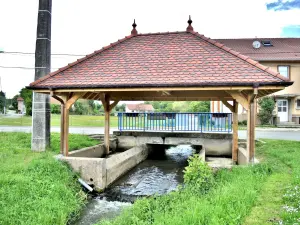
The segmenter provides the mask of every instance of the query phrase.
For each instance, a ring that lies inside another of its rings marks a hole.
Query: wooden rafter
[[[84,93],[74,93],[70,96],[73,96],[67,100],[66,104],[65,104],[67,109],[71,109],[70,108],[80,97],[84,95]]]
[[[118,104],[119,100],[114,101],[112,104],[109,105],[109,112],[111,112],[114,107]]]
[[[221,99],[222,103],[232,112],[234,112],[234,106],[232,105],[227,101],[223,99]]]
[[[235,91],[227,91],[227,93],[229,93],[232,97],[234,99],[240,104],[247,110],[249,109],[249,103],[247,98],[245,98],[245,97],[242,93]]]

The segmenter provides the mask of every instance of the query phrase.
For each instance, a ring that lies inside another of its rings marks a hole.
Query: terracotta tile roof
[[[21,97],[19,97],[18,96],[17,101],[23,101],[25,100]]]
[[[213,39],[241,53],[250,57],[255,60],[260,61],[300,61],[300,38],[265,38],[255,39],[261,42],[264,41],[271,41],[273,46],[268,47],[261,45],[261,47],[257,49],[253,48],[252,45],[254,39],[244,38],[246,39]]]
[[[128,87],[149,87],[158,86],[162,87],[173,86],[198,86],[247,85],[251,86],[258,83],[266,85],[277,84],[285,85],[288,80],[277,72],[272,70],[245,56],[219,43],[193,31],[185,31],[183,32],[173,32],[131,35],[68,65],[30,84],[30,88],[34,89],[63,88],[99,88]]]
[[[154,111],[154,109],[152,105],[150,104],[146,104],[140,103],[142,104],[126,104],[127,108],[130,110],[146,111]]]

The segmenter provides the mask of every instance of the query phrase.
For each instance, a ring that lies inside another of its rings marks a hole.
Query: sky
[[[77,56],[52,55],[51,62],[52,71],[76,60],[126,36],[130,35],[133,19],[136,19],[138,33],[149,33],[171,31],[184,31],[187,26],[188,15],[192,16],[194,30],[210,38],[293,37],[300,37],[300,0],[195,0],[191,1],[165,0],[125,0],[111,0],[107,1],[95,0],[52,0],[52,35],[51,40],[52,54],[73,54]],[[5,52],[0,54],[0,74],[2,90],[10,98],[17,94],[21,88],[25,87],[34,80],[34,54],[17,54],[12,52],[35,53],[35,48],[38,5],[38,0],[0,0],[0,49]],[[8,67],[22,67],[20,68],[6,68]]]

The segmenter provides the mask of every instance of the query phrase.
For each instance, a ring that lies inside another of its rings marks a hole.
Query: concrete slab
[[[207,164],[213,168],[231,168],[233,166],[233,162],[231,158],[214,157],[206,157],[206,162],[209,163]]]

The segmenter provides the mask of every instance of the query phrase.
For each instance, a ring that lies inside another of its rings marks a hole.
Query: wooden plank
[[[64,105],[63,120],[63,154],[64,156],[68,156],[69,146],[69,141],[68,143],[69,135],[68,137],[69,133],[69,109],[65,106]]]
[[[233,104],[232,109],[233,107],[232,116],[233,116],[232,121],[233,136],[232,137],[232,159],[234,163],[237,163],[238,159],[238,102],[235,100],[233,100]]]
[[[76,93],[72,94],[71,98],[68,99],[65,105],[66,108],[69,109],[70,109],[70,108],[79,98],[85,94],[86,93],[79,92],[81,93]]]
[[[104,97],[103,101],[102,101],[105,113],[105,130],[104,143],[107,156],[110,152],[110,139],[109,141],[110,133],[110,117],[109,104],[110,100],[109,95],[106,94]]]
[[[250,154],[250,160],[251,160],[250,162],[254,163],[255,151],[255,127],[256,123],[255,125],[256,119],[256,100],[255,98],[251,104],[251,112],[252,110],[251,117],[251,135],[250,139],[251,143]]]
[[[177,91],[196,90],[237,90],[235,91],[244,90],[253,90],[253,87],[249,86],[234,86],[236,87],[230,86],[226,86],[222,87],[156,87],[134,88],[130,87],[126,88],[86,88],[82,89],[78,88],[66,89],[57,89],[54,91],[59,92],[118,92],[123,91],[121,92],[132,91],[143,91],[141,92],[148,91],[174,91],[179,90]],[[286,87],[284,86],[261,86],[263,87],[259,87],[259,90],[263,89],[268,90],[282,90]],[[40,92],[47,93],[51,92],[47,89],[48,90],[42,89],[36,89],[35,92]]]
[[[64,127],[65,113],[64,115],[65,111],[65,105],[63,104],[61,104],[61,114],[60,129],[60,153],[64,155],[64,139],[65,141],[64,134],[65,134]]]
[[[69,141],[68,143],[69,135],[69,110],[72,105],[82,96],[86,93],[69,93],[67,97],[64,98],[66,99],[61,99],[63,103],[62,105],[61,103],[61,133],[60,137],[61,141],[61,152],[64,156],[68,156],[69,148]]]
[[[254,162],[255,150],[255,124],[256,118],[255,120],[256,114],[256,99],[253,99],[253,101],[249,103],[248,117],[247,124],[247,150],[249,163],[253,163]],[[249,94],[249,98],[253,98],[250,96]]]
[[[220,99],[221,98],[215,97],[166,97],[131,97],[123,96],[122,99],[122,101],[160,101],[219,101]],[[121,98],[119,97],[117,97],[112,95],[111,98],[111,100],[117,100]],[[227,100],[229,101],[233,100],[232,96],[225,100]]]
[[[223,99],[221,100],[224,105],[232,112],[234,112],[235,111],[234,106],[230,104],[230,103]],[[236,102],[235,99],[234,102]]]
[[[109,105],[109,112],[111,112],[114,107],[118,104],[119,100],[114,101],[112,104]]]
[[[244,97],[244,95],[239,92],[233,91],[228,91],[228,92],[233,98],[234,99],[240,104],[247,110],[249,109],[249,104],[248,99]]]

